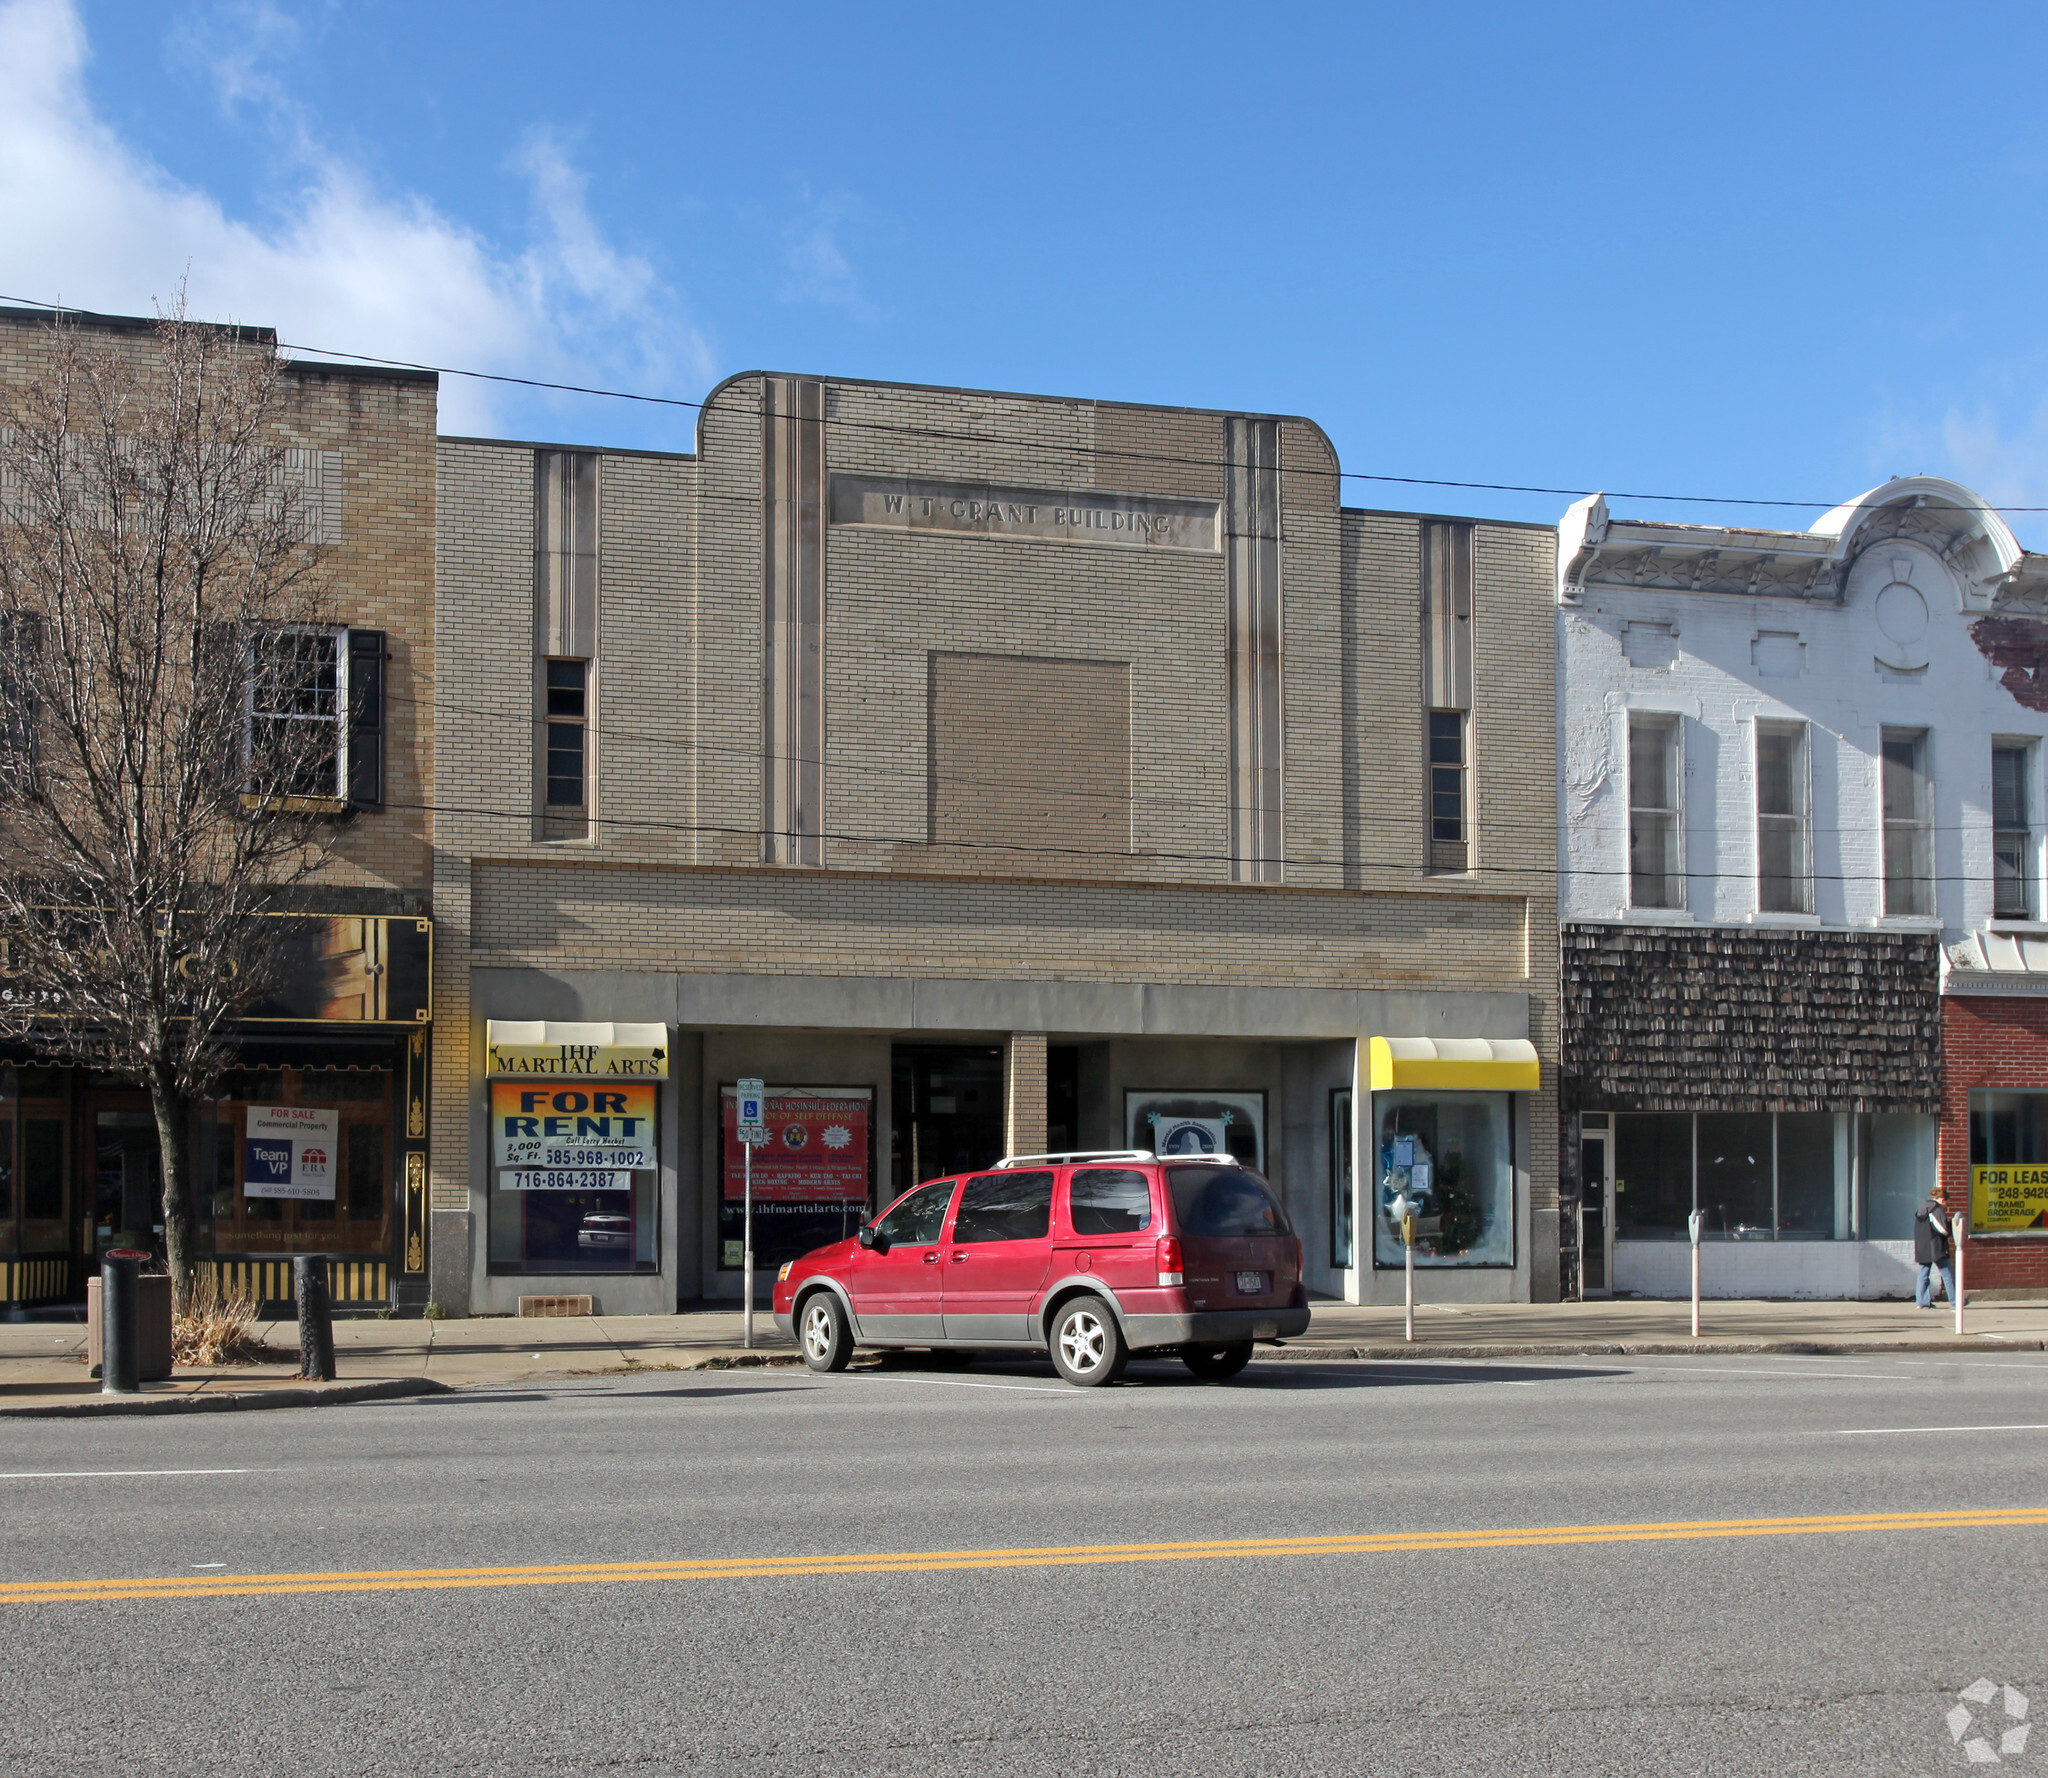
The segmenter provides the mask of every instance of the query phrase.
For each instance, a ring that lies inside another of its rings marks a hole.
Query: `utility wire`
[[[1351,471],[1327,471],[1296,464],[1284,472],[1291,475],[1392,485],[1522,493],[1581,498],[1604,492],[1612,499],[1722,506],[1744,506],[1829,511],[1842,501],[1658,493],[1423,477]],[[704,412],[707,402],[406,360],[279,340],[277,350],[549,391]],[[1058,451],[1127,460],[1223,469],[1234,467],[1226,459],[1189,456],[893,424],[887,422],[834,418],[817,424],[979,445],[1008,445],[1037,452]],[[57,315],[88,317],[92,313],[37,299],[0,295],[0,302],[47,310]],[[2048,506],[1981,506],[1971,510],[2029,514],[2048,512]],[[1111,403],[1143,409],[1143,403]],[[1070,403],[1074,398],[1037,398]]]

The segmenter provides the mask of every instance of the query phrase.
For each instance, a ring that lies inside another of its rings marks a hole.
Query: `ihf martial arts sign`
[[[502,1190],[625,1191],[633,1171],[652,1170],[657,1164],[655,1137],[655,1086],[648,1084],[569,1086],[558,1083],[496,1081],[490,1086],[493,1151]]]
[[[1220,548],[1219,501],[1086,490],[1052,490],[841,475],[831,477],[830,511],[832,524],[1098,544],[1116,547],[1214,553]]]
[[[272,1198],[330,1202],[336,1199],[339,1111],[293,1106],[251,1106],[247,1109],[244,1136],[244,1195],[248,1198]]]

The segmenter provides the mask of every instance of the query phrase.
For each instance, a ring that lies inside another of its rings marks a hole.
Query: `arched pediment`
[[[1849,570],[1869,548],[1900,542],[1916,544],[1933,554],[1955,576],[1965,609],[1985,609],[1998,586],[2020,563],[2024,552],[2002,517],[1971,489],[1940,476],[1897,477],[1832,510],[1811,528],[1811,535],[1834,538],[1833,557],[1840,570]]]

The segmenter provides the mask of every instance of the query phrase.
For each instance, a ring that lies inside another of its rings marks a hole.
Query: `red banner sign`
[[[769,1143],[754,1150],[752,1175],[755,1203],[865,1205],[868,1197],[872,1095],[864,1090],[826,1091],[769,1087],[764,1096]],[[726,1088],[721,1105],[724,1198],[735,1204],[744,1197],[744,1152],[736,1136],[736,1096]]]

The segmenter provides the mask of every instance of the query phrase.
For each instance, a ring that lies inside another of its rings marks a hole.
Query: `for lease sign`
[[[1971,1171],[1971,1225],[1976,1231],[1991,1232],[2048,1227],[2048,1165],[2032,1164],[1974,1165]]]
[[[295,1106],[249,1106],[244,1129],[244,1196],[320,1201],[334,1201],[339,1162],[338,1110]]]
[[[596,1169],[619,1171],[651,1169],[657,1165],[655,1137],[655,1085],[635,1083],[568,1085],[557,1082],[496,1081],[490,1086],[494,1158],[499,1167],[557,1171]],[[608,1186],[584,1189],[624,1189]]]

